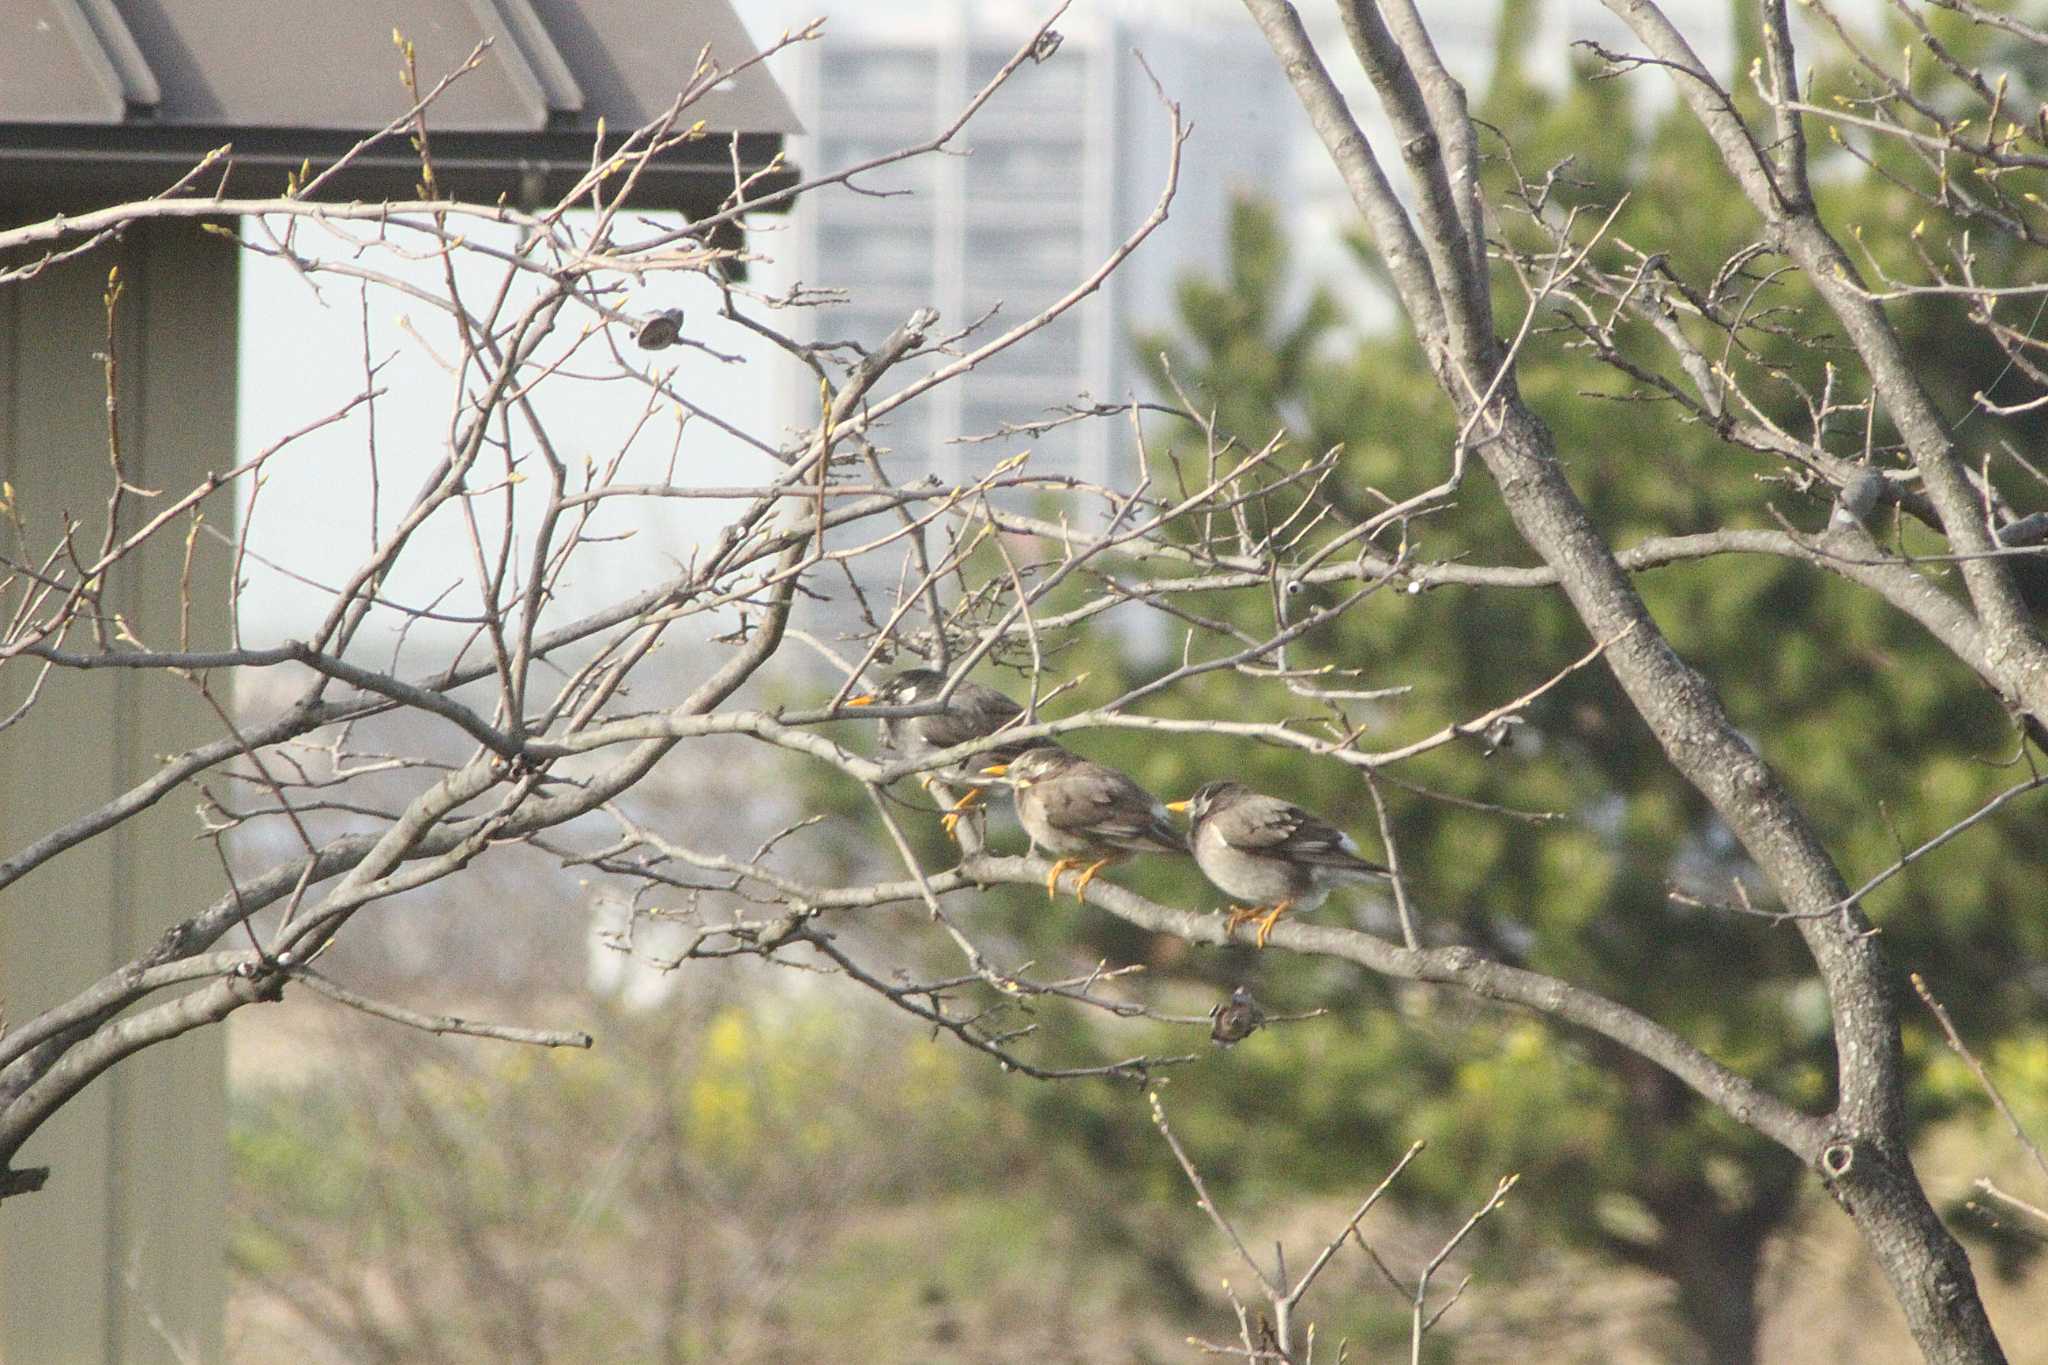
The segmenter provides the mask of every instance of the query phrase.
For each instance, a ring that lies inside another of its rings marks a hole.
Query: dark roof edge
[[[238,198],[282,194],[286,175],[310,159],[316,170],[358,143],[360,133],[282,129],[63,124],[34,126],[32,140],[10,137],[15,129],[0,127],[0,184],[35,185],[34,202],[0,193],[0,206],[39,215],[80,212],[158,194],[224,142],[234,144],[227,193]],[[432,140],[438,185],[449,195],[476,201],[551,204],[570,191],[592,166],[593,137],[584,131],[559,130],[539,133],[441,133]],[[648,163],[637,182],[635,202],[644,209],[678,209],[695,218],[719,211],[734,185],[730,137],[714,137],[682,144]],[[420,168],[417,158],[401,140],[361,152],[316,198],[339,201],[414,197]],[[739,133],[739,166],[743,176],[759,172],[783,149],[779,133]],[[749,186],[757,198],[796,183],[799,173],[788,165]],[[191,188],[199,195],[212,194],[221,182],[217,169]],[[604,151],[616,150],[623,135],[607,136]],[[787,202],[763,210],[781,213]]]

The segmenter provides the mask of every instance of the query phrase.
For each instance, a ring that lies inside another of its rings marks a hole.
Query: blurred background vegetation
[[[587,1056],[438,1042],[298,1004],[288,1047],[245,1040],[236,1121],[238,1354],[346,1360],[1139,1361],[1189,1358],[1185,1337],[1234,1334],[1218,1283],[1233,1267],[1129,1085],[1023,1081],[818,977],[698,966],[652,1007],[592,1001],[562,978],[550,1004],[600,1035]],[[1330,1011],[1212,1052],[1200,1032],[1034,1005],[1035,1047],[1067,1064],[1200,1049],[1164,1090],[1182,1138],[1252,1243],[1310,1256],[1413,1139],[1430,1142],[1366,1230],[1392,1265],[1412,1270],[1509,1170],[1523,1183],[1465,1260],[1478,1279],[1430,1342],[1438,1360],[1910,1360],[1910,1347],[1851,1234],[1793,1160],[1637,1057],[1509,1011],[1280,952],[1203,951],[1014,887],[991,892],[968,912],[1040,965],[1142,962],[1147,1001],[1196,1016],[1242,981],[1273,1011]],[[1544,697],[1509,749],[1442,748],[1388,775],[1381,788],[1429,940],[1466,942],[1641,1008],[1783,1096],[1815,1109],[1831,1102],[1826,1008],[1797,937],[1786,925],[1672,900],[1672,890],[1724,902],[1748,865],[1702,800],[1672,773],[1603,670],[1590,668]],[[1650,608],[1814,814],[1854,883],[2015,781],[2016,735],[2001,706],[1878,599],[1786,560],[1725,558],[1643,574]],[[1341,446],[1342,470],[1322,494],[1346,512],[1437,478],[1456,432],[1404,330],[1354,317],[1291,266],[1280,206],[1242,203],[1228,260],[1183,284],[1179,317],[1133,344],[1252,449],[1283,428],[1296,463]],[[1897,969],[1923,974],[2038,1134],[2048,1131],[2047,843],[2037,809],[2021,807],[1910,868],[1867,902]],[[1525,78],[1519,59],[1535,6],[1505,6],[1497,76],[1475,106],[1532,176],[1570,159],[1556,193],[1601,217],[1626,195],[1612,238],[1668,254],[1680,275],[1704,283],[1756,230],[1693,121],[1674,110],[1633,108],[1629,82],[1596,80],[1590,57],[1561,90]],[[1595,360],[1547,313],[1521,355],[1520,387],[1551,425],[1576,489],[1619,542],[1733,526],[1820,525],[1828,506]],[[1371,736],[1387,748],[1492,708],[1570,664],[1591,642],[1548,590],[1384,590],[1298,645],[1292,664],[1362,669],[1360,686],[1405,688]],[[2048,1358],[2045,1329],[2013,1307],[2048,1290],[2034,1240],[1965,1205],[1971,1180],[2019,1160],[1968,1073],[1917,1012],[1908,1031],[1929,1187],[1967,1237],[2012,1358]],[[1171,798],[1222,772],[1315,808],[1377,845],[1373,803],[1355,771],[1224,738],[1166,745],[1139,731],[1068,737]],[[1792,431],[1837,351],[1799,279],[1768,284],[1775,332],[1753,331],[1752,392]],[[1949,232],[1885,176],[1840,155],[1821,164],[1825,210],[1875,258],[1909,271],[1915,234]],[[1948,301],[1926,300],[1898,316],[1948,412],[2008,381],[2001,359]],[[1311,1303],[1321,1339],[1377,1360],[1406,1340],[1407,1310],[1358,1256]],[[1105,700],[1174,666],[1178,642],[1100,630],[1055,658],[1075,706]],[[1530,562],[1478,470],[1456,508],[1412,528],[1419,559]],[[1286,698],[1216,673],[1148,702],[1151,714],[1279,719]],[[1139,861],[1117,876],[1172,904],[1218,903],[1191,868]],[[1943,35],[1965,60],[2043,75],[2040,54],[1985,51],[1994,38],[1959,26]],[[848,792],[817,792],[856,861],[870,819]],[[909,917],[858,929],[910,963],[931,949]],[[1193,432],[1161,426],[1151,436],[1160,478],[1201,449]],[[1360,894],[1320,912],[1385,932],[1385,909]],[[536,995],[479,987],[479,1007],[533,1017]],[[2039,447],[2040,419],[1960,434]],[[1519,319],[1528,299],[1500,270],[1499,316]],[[1219,598],[1182,603],[1213,620],[1257,605]],[[1980,280],[2029,268],[1985,249]],[[1493,191],[1510,176],[1499,139],[1486,146]]]

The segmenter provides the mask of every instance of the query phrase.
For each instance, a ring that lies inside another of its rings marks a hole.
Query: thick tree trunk
[[[1755,1299],[1762,1247],[1760,1239],[1744,1235],[1724,1236],[1706,1235],[1687,1238],[1688,1250],[1700,1254],[1687,1256],[1677,1272],[1677,1312],[1694,1337],[1698,1365],[1755,1365],[1758,1320]]]
[[[1792,1221],[1807,1171],[1797,1159],[1781,1149],[1762,1148],[1741,1163],[1746,1186],[1738,1192],[1719,1185],[1694,1163],[1668,1167],[1644,1182],[1641,1195],[1663,1234],[1651,1245],[1616,1241],[1611,1248],[1624,1260],[1668,1279],[1676,1289],[1675,1313],[1692,1338],[1690,1351],[1673,1355],[1689,1365],[1754,1365],[1759,1324],[1758,1282],[1767,1245]],[[1662,1069],[1617,1049],[1603,1048],[1609,1068],[1626,1078],[1629,1089],[1628,1135],[1646,1139],[1679,1123],[1697,1122],[1708,1102]]]
[[[1904,1079],[1897,1010],[1878,938],[1855,907],[1821,914],[1846,902],[1850,892],[1804,812],[1775,773],[1738,732],[1711,684],[1672,650],[1565,477],[1544,424],[1510,392],[1505,397],[1500,436],[1480,450],[1522,535],[1559,574],[1561,585],[1591,632],[1609,642],[1608,666],[1679,772],[1705,795],[1767,877],[1785,907],[1804,916],[1796,921],[1833,1001],[1840,1102],[1833,1120],[1837,1137],[1819,1150],[1795,1153],[1822,1175],[1872,1247],[1928,1360],[1944,1365],[2005,1360],[1979,1298],[1966,1254],[1933,1212],[1905,1154]]]
[[[1823,1163],[1850,1161],[1848,1174],[1832,1181],[1829,1187],[1863,1234],[1905,1314],[1909,1326],[1926,1359],[1936,1365],[1975,1365],[2006,1360],[1981,1301],[1968,1256],[1934,1211],[1902,1145],[1863,1141],[1830,1149]]]
[[[1713,685],[1673,650],[1566,477],[1549,430],[1519,398],[1507,351],[1492,325],[1481,225],[1459,211],[1470,195],[1472,168],[1454,150],[1473,134],[1461,91],[1444,71],[1415,8],[1339,0],[1352,45],[1381,99],[1413,182],[1412,206],[1399,200],[1288,0],[1245,0],[1364,216],[1441,387],[1451,399],[1471,444],[1494,479],[1518,531],[1552,570],[1586,628],[1603,644],[1605,662],[1679,773],[1705,796],[1791,913],[1832,1002],[1839,1102],[1824,1135],[1779,1139],[1828,1182],[1874,1250],[1926,1358],[1938,1362],[2003,1362],[1962,1249],[1933,1213],[1906,1157],[1903,1068],[1892,970],[1806,811],[1735,726]],[[1743,179],[1756,149],[1724,95],[1703,93],[1705,78],[1687,73],[1677,84]],[[1704,70],[1649,0],[1608,0],[1676,71]],[[2005,610],[2011,595],[1994,581],[2003,569],[1993,564],[1970,567],[1973,597]],[[1747,1104],[1722,1102],[1737,1121],[1755,1124]]]

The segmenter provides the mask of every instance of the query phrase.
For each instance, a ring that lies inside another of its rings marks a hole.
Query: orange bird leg
[[[1070,868],[1078,865],[1078,860],[1062,857],[1054,863],[1046,879],[1046,888],[1049,901],[1055,898],[1057,881],[1061,874]]]
[[[982,800],[982,792],[977,788],[970,788],[948,811],[942,818],[942,825],[949,836],[958,839],[956,831],[957,824],[971,808]]]
[[[1255,940],[1258,947],[1262,949],[1266,947],[1271,931],[1280,918],[1289,912],[1292,906],[1292,901],[1284,900],[1277,904],[1261,918]]]
[[[1098,860],[1083,871],[1074,889],[1074,893],[1077,901],[1083,900],[1086,888],[1096,875],[1104,868],[1121,860],[1116,854]]]
[[[1265,906],[1231,906],[1226,924],[1226,937],[1232,936],[1237,929],[1248,920],[1255,919],[1264,914]]]

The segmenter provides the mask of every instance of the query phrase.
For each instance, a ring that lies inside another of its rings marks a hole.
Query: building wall
[[[45,1189],[0,1205],[0,1361],[15,1365],[221,1359],[226,1142],[222,1031],[206,1028],[120,1063],[58,1112],[25,1147],[16,1164],[51,1168]],[[105,272],[117,260],[125,280],[118,334],[120,418],[128,479],[141,487],[180,490],[233,463],[236,250],[189,223],[134,224],[119,244],[0,292],[0,467],[43,551],[60,512],[75,517],[87,552],[100,545],[110,476],[103,375]],[[197,833],[192,794],[178,791],[114,831],[67,851],[0,893],[0,1017],[17,1024],[62,1001],[153,944],[168,926],[221,894],[219,866]],[[0,734],[0,829],[10,850],[119,794],[155,769],[160,756],[218,736],[218,722],[190,685],[162,674],[111,670],[53,675],[33,711]],[[107,576],[104,602],[145,642],[176,647],[184,535],[180,525]],[[225,561],[202,540],[195,559],[194,648],[223,644]],[[17,659],[0,668],[0,716],[13,711],[34,681],[33,661]],[[130,498],[127,530],[148,515],[146,499]],[[217,526],[233,523],[225,501],[206,509]]]

